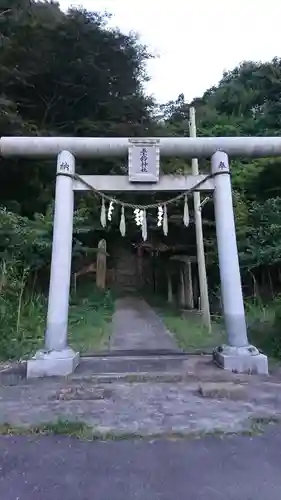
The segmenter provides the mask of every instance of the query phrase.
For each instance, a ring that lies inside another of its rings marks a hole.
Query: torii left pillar
[[[75,157],[67,151],[63,151],[58,155],[57,166],[57,171],[54,220],[52,256],[46,333],[44,349],[40,350],[27,363],[27,378],[50,376],[65,376],[73,372],[79,363],[79,353],[75,353],[67,344],[68,325],[69,297],[72,253],[73,218],[74,202],[73,182],[72,177],[75,172]]]

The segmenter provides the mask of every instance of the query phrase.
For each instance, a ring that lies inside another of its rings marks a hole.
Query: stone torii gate
[[[214,348],[214,361],[227,370],[268,374],[268,358],[259,352],[256,347],[249,345],[245,318],[235,228],[228,157],[266,157],[281,156],[281,137],[260,137],[164,138],[154,139],[51,137],[1,137],[0,142],[1,156],[5,158],[13,157],[40,158],[44,159],[57,157],[57,171],[54,224],[52,257],[47,322],[45,338],[45,348],[37,353],[27,364],[27,377],[34,377],[71,374],[79,363],[79,353],[75,353],[68,345],[67,338],[73,224],[74,190],[86,189],[82,181],[74,180],[75,170],[75,158],[87,158],[111,156],[124,156],[129,153],[129,178],[125,176],[82,176],[86,182],[101,191],[144,191],[152,193],[156,191],[187,191],[196,185],[204,176],[159,176],[159,156],[175,156],[189,158],[211,158],[211,170],[213,178],[207,177],[200,190],[214,191],[214,202],[223,309],[228,344]],[[140,152],[140,147],[148,147],[148,156],[153,169],[146,173],[138,172],[136,159]]]

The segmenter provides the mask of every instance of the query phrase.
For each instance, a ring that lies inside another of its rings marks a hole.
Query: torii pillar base
[[[39,378],[51,376],[67,376],[74,372],[79,364],[80,360],[80,356],[78,352],[74,352],[72,349],[68,347],[60,351],[44,351],[46,350],[38,351],[27,363],[27,378]]]
[[[268,359],[266,355],[260,353],[256,347],[250,345],[243,347],[236,347],[227,345],[223,345],[213,350],[213,360],[220,368],[237,373],[243,373],[264,375],[268,375]]]

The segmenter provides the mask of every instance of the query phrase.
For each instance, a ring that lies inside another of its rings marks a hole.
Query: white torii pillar
[[[79,353],[76,353],[67,345],[69,298],[72,252],[73,219],[74,201],[73,180],[71,176],[75,173],[75,157],[66,150],[58,154],[54,220],[52,255],[48,307],[46,332],[45,337],[45,348],[37,352],[27,363],[27,378],[50,376],[65,376],[73,372],[79,363]]]
[[[214,360],[225,369],[240,373],[246,372],[264,374],[268,374],[268,362],[267,357],[259,352],[257,348],[249,344],[248,339],[243,299],[238,254],[235,227],[230,176],[228,155],[221,151],[217,151],[212,157],[211,161],[212,165],[212,172],[215,176],[214,206],[215,210],[216,228],[221,284],[221,288],[224,317],[228,341],[228,345],[220,346],[214,350]]]

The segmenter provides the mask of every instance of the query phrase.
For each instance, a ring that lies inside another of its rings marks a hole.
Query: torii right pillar
[[[214,177],[215,188],[214,199],[215,215],[221,286],[222,299],[224,318],[228,341],[228,344],[220,346],[214,349],[213,357],[215,362],[224,369],[239,373],[249,373],[268,374],[268,361],[267,356],[261,354],[257,348],[249,344],[247,334],[247,330],[241,282],[235,227],[229,166],[228,155],[221,151],[217,151],[212,157],[212,174],[220,174]]]

